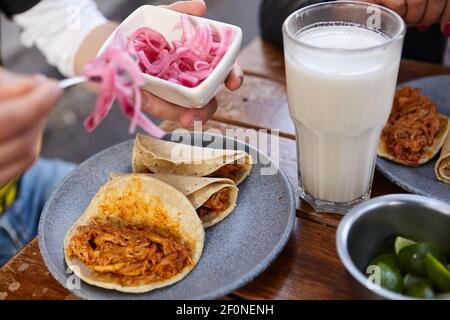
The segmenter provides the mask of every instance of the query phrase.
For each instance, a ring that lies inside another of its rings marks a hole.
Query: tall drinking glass
[[[296,11],[287,18],[283,26],[284,49],[286,68],[287,86],[290,114],[296,128],[299,182],[300,196],[318,211],[345,213],[355,205],[370,197],[378,143],[381,131],[389,116],[395,91],[402,46],[406,28],[400,16],[388,9],[380,6],[350,1],[341,1],[313,5]]]

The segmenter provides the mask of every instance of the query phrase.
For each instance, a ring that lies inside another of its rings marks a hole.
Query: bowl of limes
[[[349,274],[354,280],[354,288],[357,292],[359,297],[389,299],[450,299],[450,205],[440,201],[416,195],[396,194],[374,198],[353,208],[342,220],[337,231],[337,248],[339,256]]]

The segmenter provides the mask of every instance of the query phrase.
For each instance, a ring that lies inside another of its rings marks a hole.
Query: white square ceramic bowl
[[[145,85],[141,88],[169,102],[186,107],[195,108],[204,106],[215,96],[220,87],[226,79],[236,59],[240,49],[242,40],[242,30],[236,26],[216,21],[194,16],[189,16],[195,21],[206,22],[222,36],[225,27],[231,27],[234,31],[234,37],[229,49],[210,75],[204,81],[194,88],[187,87],[177,84],[143,73],[145,80]],[[99,51],[99,55],[112,43],[119,29],[120,31],[120,37],[126,38],[132,34],[135,30],[141,27],[149,27],[154,29],[164,35],[169,42],[176,40],[181,38],[182,30],[174,30],[175,24],[179,22],[181,13],[176,12],[162,7],[146,5],[140,7],[124,20],[105,42]]]

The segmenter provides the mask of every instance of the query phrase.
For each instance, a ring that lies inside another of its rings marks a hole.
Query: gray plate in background
[[[78,296],[89,299],[206,299],[221,297],[246,284],[267,268],[284,247],[290,235],[295,219],[295,201],[292,189],[284,173],[280,170],[274,175],[262,175],[260,170],[270,162],[267,157],[245,144],[227,139],[227,143],[233,143],[242,149],[259,156],[258,163],[253,166],[252,174],[239,187],[238,203],[233,213],[220,223],[206,230],[204,251],[197,267],[181,281],[168,287],[141,294],[129,294],[100,288],[81,282],[81,288],[70,290]],[[131,172],[130,161],[133,141],[128,141],[109,148],[90,158],[75,169],[59,186],[48,201],[42,213],[39,228],[39,246],[45,262],[52,275],[65,287],[69,276],[63,253],[63,240],[67,231],[83,212],[96,192],[107,180],[110,172]],[[207,142],[220,136],[208,135]]]
[[[390,180],[405,190],[412,193],[426,196],[441,200],[450,203],[450,185],[437,180],[434,170],[435,165],[439,155],[439,152],[436,157],[425,164],[418,167],[410,167],[398,164],[378,157],[377,162],[377,169]],[[422,88],[422,94],[429,96],[438,104],[438,112],[450,117],[450,76],[438,76],[423,78],[407,82],[402,85]]]

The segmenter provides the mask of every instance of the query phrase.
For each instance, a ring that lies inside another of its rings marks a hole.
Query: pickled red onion
[[[217,32],[213,31],[209,24],[205,23],[198,23],[194,25],[187,15],[181,15],[180,22],[174,27],[182,29],[182,35],[180,40],[174,40],[170,45],[163,35],[156,31],[150,28],[144,27],[139,28],[129,37],[127,46],[130,53],[138,56],[139,66],[144,73],[179,84],[189,87],[194,87],[198,85],[209,76],[228,50],[234,35],[233,29],[229,27],[224,28],[222,38]]]
[[[131,119],[129,132],[134,133],[138,125],[148,133],[156,137],[162,137],[165,133],[141,112],[142,95],[140,89],[144,82],[141,72],[182,85],[189,87],[195,87],[210,75],[230,47],[234,33],[232,29],[228,27],[224,29],[222,38],[205,23],[199,23],[194,26],[187,15],[181,15],[180,22],[174,27],[182,29],[182,39],[172,41],[171,47],[162,34],[150,28],[142,27],[134,31],[129,38],[126,51],[116,43],[106,49],[104,53],[86,65],[82,74],[94,81],[100,80],[101,84],[94,110],[84,122],[85,129],[89,132],[93,131],[109,113],[113,103],[117,99],[122,112]],[[132,56],[137,58],[138,64],[133,60]]]
[[[133,58],[124,50],[114,45],[106,49],[104,53],[87,64],[83,71],[83,75],[92,80],[96,81],[100,80],[100,88],[96,102],[94,111],[88,116],[84,123],[85,130],[89,132],[93,131],[108,114],[114,101],[117,100],[123,113],[131,120],[129,130],[130,133],[134,133],[138,125],[148,133],[159,138],[163,136],[165,132],[157,126],[141,112],[142,95],[139,88],[145,83],[140,70]]]

